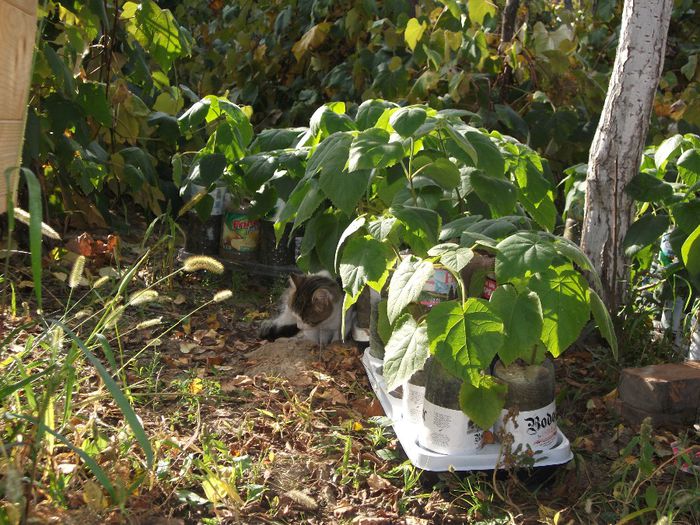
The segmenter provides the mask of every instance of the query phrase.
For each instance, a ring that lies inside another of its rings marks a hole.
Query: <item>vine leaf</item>
[[[428,251],[428,255],[432,256],[436,256],[440,258],[440,263],[451,271],[457,274],[471,261],[474,256],[473,250],[468,247],[464,247],[454,243],[443,243],[434,246]]]
[[[529,286],[539,297],[542,306],[543,320],[542,334],[541,338],[548,350],[556,358],[576,340],[590,317],[590,309],[588,301],[588,285],[582,277],[569,263],[549,270],[533,277],[529,282]]]
[[[516,278],[523,278],[529,273],[539,273],[547,270],[557,254],[553,244],[548,240],[533,232],[519,232],[503,240],[496,246],[497,250],[495,269],[498,282],[504,283]]]
[[[503,323],[488,302],[475,298],[470,298],[465,301],[464,306],[457,301],[445,301],[434,306],[428,314],[426,322],[431,351],[445,368],[454,375],[477,384],[482,370],[486,368],[503,344]]]
[[[533,291],[525,290],[519,293],[513,286],[507,284],[498,287],[491,296],[490,303],[503,322],[504,326],[505,339],[498,358],[507,366],[519,358],[529,360],[532,356],[532,349],[539,341],[543,325],[543,318],[542,309],[539,297]]]
[[[411,136],[425,121],[427,117],[427,111],[423,108],[414,106],[401,108],[391,115],[389,122],[396,132],[405,138]]]
[[[388,313],[389,321],[393,324],[407,305],[412,302],[418,299],[425,283],[430,279],[434,272],[433,264],[411,255],[402,260],[393,275],[389,286],[388,295]]]
[[[464,413],[468,415],[471,420],[483,429],[488,429],[494,424],[500,415],[505,403],[507,391],[507,385],[500,383],[491,376],[481,376],[477,386],[466,381],[462,383],[459,394],[459,399],[460,407]]]
[[[354,139],[350,148],[349,155],[349,162],[348,171],[354,171],[360,169],[378,169],[388,167],[393,165],[403,158],[404,154],[403,146],[398,142],[389,142],[390,135],[387,131],[376,128],[371,128],[359,133]]]
[[[403,314],[398,321],[385,348],[383,372],[389,392],[406,381],[416,372],[422,369],[429,355],[429,344],[425,322],[417,323],[410,314]]]
[[[339,271],[344,289],[355,299],[367,284],[377,291],[381,290],[388,276],[389,269],[394,265],[395,255],[391,248],[368,235],[354,237],[347,241],[341,257]]]

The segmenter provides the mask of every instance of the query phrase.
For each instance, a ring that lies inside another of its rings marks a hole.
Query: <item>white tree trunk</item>
[[[617,54],[602,113],[590,152],[587,177],[587,188],[581,246],[600,274],[603,285],[603,300],[614,313],[624,297],[627,285],[627,272],[622,244],[632,218],[633,202],[623,189],[638,172],[655,93],[662,70],[668,29],[674,0],[625,0]]]

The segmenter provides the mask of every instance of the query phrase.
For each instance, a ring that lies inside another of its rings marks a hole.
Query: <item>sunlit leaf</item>
[[[397,322],[385,348],[383,373],[389,392],[406,381],[416,372],[422,369],[430,353],[425,323],[417,323],[410,314],[405,314]]]

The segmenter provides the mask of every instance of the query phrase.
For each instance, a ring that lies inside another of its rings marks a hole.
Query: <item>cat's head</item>
[[[293,274],[290,278],[289,308],[300,322],[300,327],[314,327],[322,323],[332,315],[335,307],[342,301],[342,292],[335,280],[331,278],[328,273],[308,275]]]

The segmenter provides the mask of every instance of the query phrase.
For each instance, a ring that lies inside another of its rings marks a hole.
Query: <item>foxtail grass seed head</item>
[[[222,302],[227,300],[233,296],[233,292],[229,289],[225,289],[218,292],[214,295],[213,300],[215,302]]]
[[[80,310],[73,315],[74,320],[79,320],[89,316],[93,314],[93,310],[90,308],[86,308]]]
[[[211,257],[207,256],[191,256],[186,259],[183,264],[183,269],[187,272],[192,272],[200,270],[206,270],[216,274],[223,274],[224,270],[224,267],[222,263]]]
[[[110,329],[114,328],[124,313],[125,307],[124,305],[120,306],[110,313],[105,323],[105,328]]]
[[[52,346],[59,351],[63,349],[64,333],[63,329],[59,326],[54,326],[51,330],[52,342]]]
[[[128,305],[135,306],[147,303],[156,300],[159,296],[158,292],[154,290],[142,290],[135,293],[129,298]]]
[[[21,222],[29,226],[30,222],[30,214],[26,211],[20,208],[14,207],[14,218],[20,222]],[[60,235],[50,226],[42,221],[41,226],[41,231],[44,236],[57,240],[61,240]]]
[[[93,289],[97,289],[101,287],[108,282],[111,278],[109,275],[104,275],[106,276],[101,277],[94,282],[92,287]]]
[[[139,330],[148,328],[160,325],[162,322],[162,316],[159,316],[159,317],[152,319],[144,321],[136,325],[135,329]]]
[[[80,285],[81,279],[82,277],[86,259],[84,255],[80,255],[75,261],[72,268],[68,281],[68,286],[71,288],[75,288]]]

